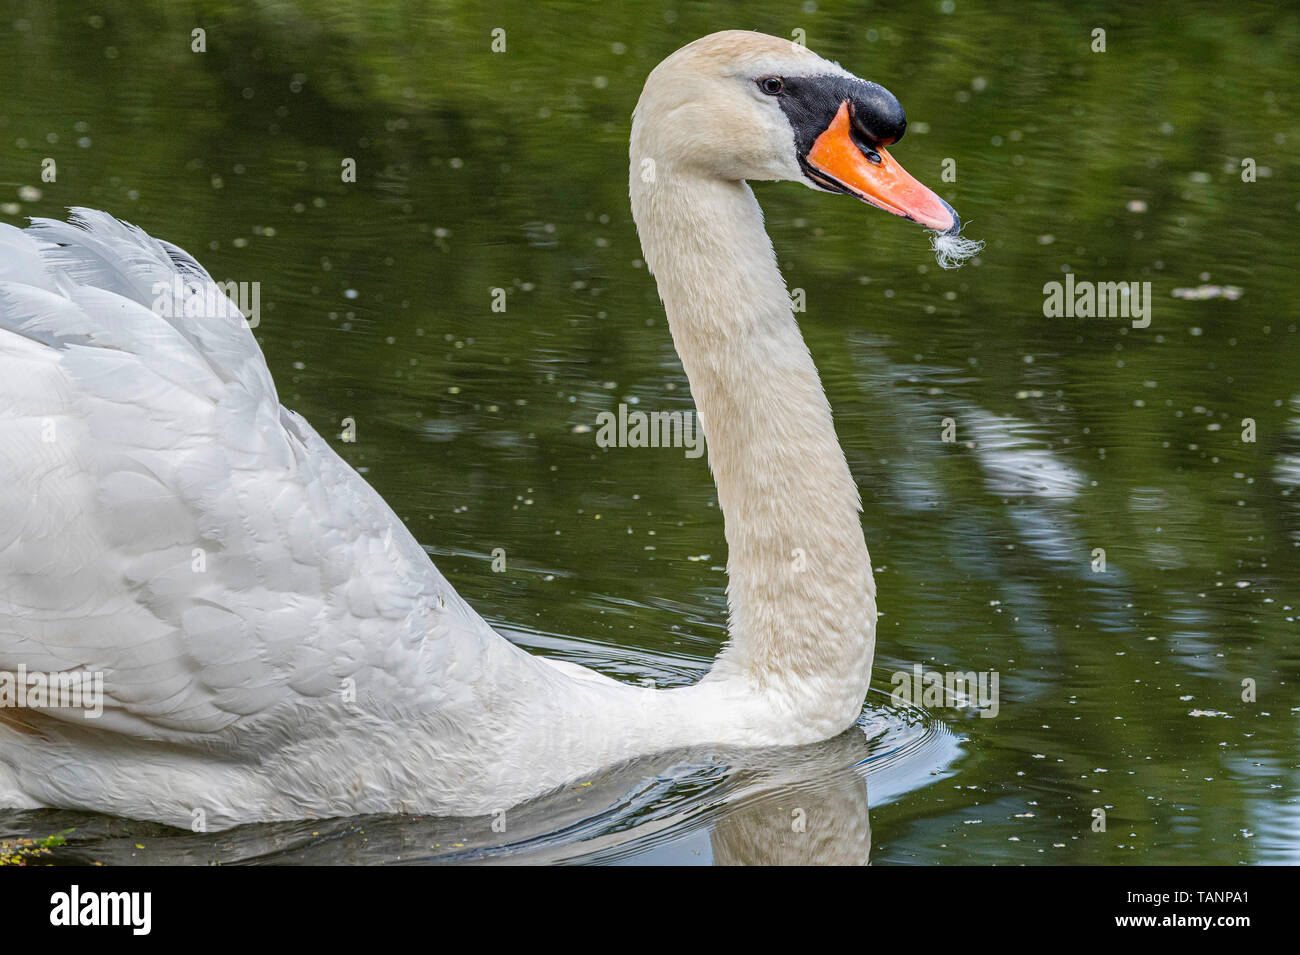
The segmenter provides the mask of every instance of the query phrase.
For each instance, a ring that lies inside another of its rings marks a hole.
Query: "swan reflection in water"
[[[868,743],[855,728],[825,743],[788,754],[797,765],[784,769],[751,772],[749,782],[756,794],[717,821],[710,834],[714,865],[869,865],[871,844],[867,778],[858,765],[843,765],[860,749],[865,760]],[[819,763],[832,763],[818,771]],[[798,777],[797,782],[784,777]]]

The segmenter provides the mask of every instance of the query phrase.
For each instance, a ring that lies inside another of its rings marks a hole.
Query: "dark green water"
[[[505,836],[475,821],[377,819],[248,828],[209,837],[76,813],[0,813],[0,839],[74,829],[59,859],[109,861],[531,859],[1041,863],[1299,862],[1300,355],[1295,292],[1300,26],[1296,12],[1260,5],[1171,5],[1163,12],[1108,4],[846,3],[346,3],[9,4],[0,18],[0,215],[8,223],[82,204],[105,209],[193,252],[216,278],[261,283],[260,339],[284,401],[332,436],[353,418],[357,442],[335,445],[383,493],[466,599],[515,640],[628,680],[693,681],[724,639],[724,536],[706,463],[675,450],[596,448],[596,414],[628,401],[658,411],[692,406],[626,205],[628,117],[648,70],[678,46],[716,29],[805,30],[809,46],[900,97],[912,126],[893,156],[952,203],[987,249],[960,272],[938,271],[920,228],[851,202],[784,183],[756,186],[789,285],[808,294],[802,321],[860,490],[881,599],[876,685],[859,729],[820,747],[774,754],[688,753],[647,760],[517,811]],[[890,674],[920,664],[937,671],[997,671],[999,714],[891,704]],[[1069,273],[1089,281],[1151,282],[1150,327],[1115,318],[1045,318],[1043,286]],[[1190,299],[1177,289],[1234,285],[1240,297]],[[790,834],[793,810],[803,810],[815,840]],[[190,52],[193,28],[207,29],[207,53]],[[506,288],[507,312],[492,312],[492,288]],[[356,159],[357,182],[341,182],[342,159]],[[489,51],[496,27],[506,30],[506,53]],[[1106,52],[1090,51],[1095,27],[1106,29]],[[56,160],[57,181],[40,181],[44,158]],[[492,572],[493,549],[505,549],[508,570]],[[956,159],[956,182],[941,180],[944,159]]]

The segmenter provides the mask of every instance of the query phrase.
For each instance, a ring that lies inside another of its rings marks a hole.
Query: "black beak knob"
[[[856,81],[847,90],[853,128],[855,133],[867,141],[867,145],[880,147],[893,145],[903,137],[907,124],[902,106],[894,94],[882,86],[868,81]]]

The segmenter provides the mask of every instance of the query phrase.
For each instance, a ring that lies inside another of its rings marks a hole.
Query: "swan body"
[[[303,418],[282,407],[254,334],[196,261],[180,250],[102,212],[74,210],[69,223],[37,219],[29,229],[0,228],[0,673],[93,674],[102,680],[102,715],[91,720],[78,708],[0,707],[0,806],[82,808],[212,830],[254,821],[400,812],[486,815],[625,758],[690,745],[768,746],[808,743],[840,733],[859,717],[874,651],[875,587],[858,516],[859,502],[814,365],[797,327],[748,179],[790,179],[830,191],[855,192],[852,169],[840,180],[825,137],[800,141],[852,108],[859,151],[894,141],[862,130],[902,122],[896,100],[801,47],[753,33],[715,34],[680,50],[652,72],[633,119],[630,180],[633,211],[707,435],[728,541],[730,640],[705,678],[693,686],[653,691],[532,655],[501,638],[457,595],[391,509]],[[785,103],[756,84],[770,75],[811,89],[827,102]],[[911,217],[944,230],[958,221],[911,195]],[[158,308],[158,289],[180,280],[185,301]]]

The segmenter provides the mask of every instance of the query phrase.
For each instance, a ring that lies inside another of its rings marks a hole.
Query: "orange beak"
[[[875,149],[879,162],[870,160],[851,138],[849,103],[844,100],[830,125],[816,138],[805,159],[815,174],[828,179],[839,189],[895,215],[909,219],[942,233],[949,232],[958,220],[950,207],[932,191],[913,178],[882,148]]]

